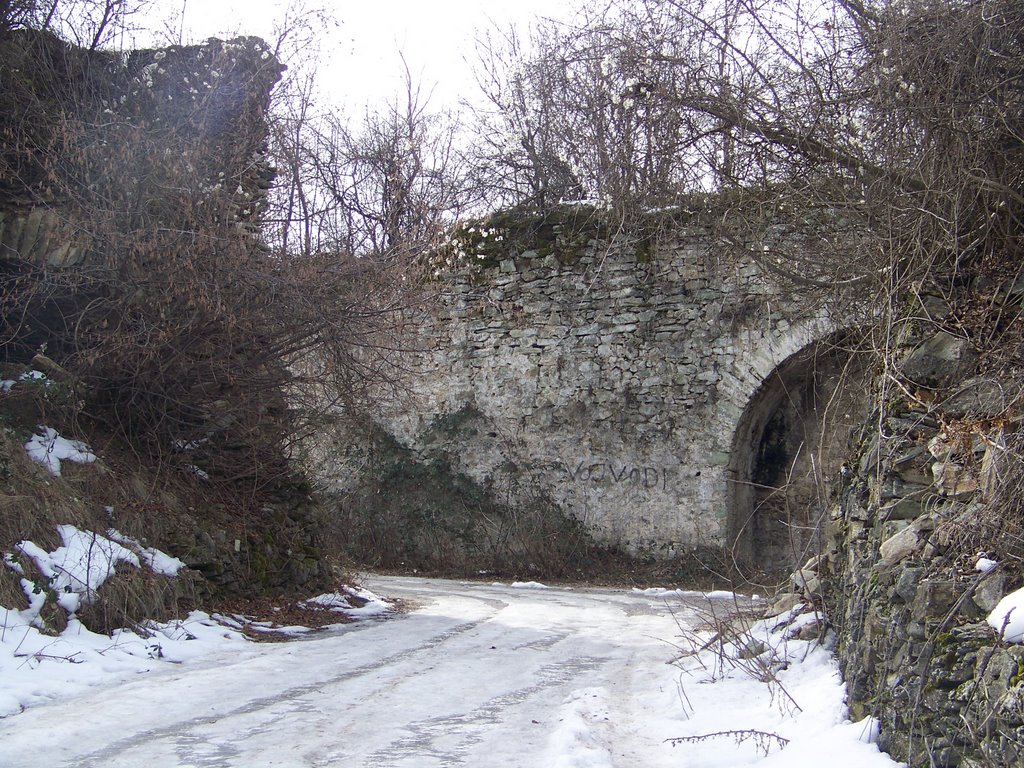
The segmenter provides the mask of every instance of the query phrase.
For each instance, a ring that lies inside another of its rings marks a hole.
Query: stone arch
[[[848,350],[846,332],[834,332],[822,339],[809,342],[774,366],[748,398],[733,431],[727,475],[730,487],[727,518],[728,540],[737,563],[775,577],[785,575],[819,550],[822,525],[830,504],[830,482],[848,453],[850,433],[862,419],[866,408],[863,363]]]

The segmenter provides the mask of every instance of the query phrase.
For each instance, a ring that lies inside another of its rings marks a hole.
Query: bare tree
[[[546,79],[554,67],[540,66],[529,58],[524,43],[513,28],[502,33],[492,32],[477,42],[478,59],[477,80],[489,104],[487,108],[475,108],[474,115],[477,126],[474,150],[476,183],[487,194],[493,206],[528,204],[542,210],[564,199],[580,199],[587,194],[568,161],[559,150],[559,114],[553,109],[552,90]]]
[[[482,75],[492,109],[482,116],[502,143],[491,140],[483,148],[483,169],[498,168],[497,197],[546,205],[561,196],[552,169],[566,167],[585,195],[622,209],[683,202],[695,192],[731,189],[734,230],[722,233],[726,240],[757,255],[766,267],[807,287],[852,286],[863,295],[891,296],[894,282],[913,281],[938,264],[953,264],[990,239],[998,227],[1004,239],[1019,223],[1020,183],[1013,169],[1020,149],[1019,62],[1020,7],[1006,0],[965,3],[935,0],[865,3],[842,0],[806,5],[788,1],[624,0],[599,13],[583,14],[576,25],[541,24],[529,45],[486,46]]]
[[[36,0],[20,3],[16,0],[9,5],[32,6],[31,10],[23,11],[22,25],[51,31],[81,47],[91,50],[102,48],[122,48],[128,33],[138,30],[133,21],[152,5],[152,0]]]
[[[479,152],[484,159],[484,173],[494,177],[501,202],[525,202],[542,209],[563,200],[594,199],[615,205],[642,199],[651,202],[673,196],[679,183],[674,174],[683,148],[677,115],[654,95],[669,88],[663,80],[673,74],[671,67],[659,66],[627,33],[623,16],[609,12],[605,16],[583,15],[580,27],[568,27],[549,21],[534,28],[530,41],[523,43],[513,33],[481,41],[479,75],[490,108],[477,110],[477,118],[484,127]]]
[[[472,199],[457,139],[460,125],[451,114],[430,112],[429,99],[406,71],[406,92],[386,105],[366,112],[355,126],[334,108],[315,115],[312,106],[312,90],[309,81],[302,81],[283,101],[274,125],[274,145],[285,182],[277,189],[275,214],[281,245],[286,251],[308,253],[319,251],[409,263],[425,250],[433,247]]]
[[[39,0],[0,0],[0,35],[5,35],[12,30],[28,26],[35,20],[39,11]]]

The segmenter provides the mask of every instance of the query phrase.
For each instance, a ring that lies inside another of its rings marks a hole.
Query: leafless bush
[[[552,578],[572,578],[592,569],[592,559],[601,556],[582,525],[544,497],[519,498],[513,507],[440,461],[418,464],[408,458],[403,461],[389,461],[352,491],[332,497],[331,526],[354,560],[376,568],[475,575],[481,572]]]
[[[742,730],[730,730],[685,737],[678,737],[667,740],[673,745],[699,743],[706,741],[723,738],[731,740],[738,745],[751,740],[763,756],[767,756],[773,748],[781,749],[788,745],[789,740],[775,733],[749,729]]]
[[[789,627],[795,615],[787,614],[767,620],[757,619],[755,610],[748,605],[741,605],[736,601],[719,605],[709,599],[706,607],[697,610],[698,619],[693,630],[678,622],[681,632],[679,644],[680,652],[674,663],[685,670],[700,669],[714,681],[734,671],[765,684],[783,711],[793,712],[802,710],[779,679],[778,673],[787,668],[789,662],[786,656],[789,641],[797,636]]]
[[[395,375],[396,346],[387,335],[400,319],[404,295],[395,289],[401,278],[372,260],[337,252],[271,250],[259,240],[257,228],[266,204],[261,195],[272,174],[265,160],[267,92],[277,76],[277,65],[263,48],[249,40],[180,50],[155,68],[138,59],[122,73],[119,57],[78,51],[43,33],[25,33],[15,37],[1,53],[19,66],[3,98],[13,106],[0,120],[7,136],[0,185],[10,198],[59,211],[68,233],[86,256],[72,269],[6,258],[4,352],[11,359],[28,359],[43,338],[49,353],[72,373],[87,404],[83,413],[104,423],[130,442],[211,478],[262,490],[289,476],[288,449],[309,425],[307,406],[320,405],[320,395],[340,383],[344,397],[357,401],[375,383]],[[172,77],[188,80],[187,62],[205,56],[220,80],[197,96]]]
[[[130,627],[143,637],[150,635],[145,622],[182,618],[197,601],[195,593],[196,573],[186,572],[172,578],[157,574],[148,569],[122,565],[116,573],[110,575],[92,597],[78,609],[75,616],[93,631],[110,635],[119,628]]]

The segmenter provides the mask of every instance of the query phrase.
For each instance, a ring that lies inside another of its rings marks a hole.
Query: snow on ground
[[[712,620],[718,631],[705,641],[707,633],[687,634],[679,664],[685,673],[680,679],[680,693],[689,715],[672,742],[685,749],[689,765],[705,768],[750,765],[779,767],[819,765],[827,760],[830,768],[854,768],[897,765],[876,748],[877,724],[872,718],[855,724],[848,721],[843,686],[834,658],[819,638],[818,616],[811,612],[800,613],[800,607],[780,616],[739,626]],[[702,642],[713,644],[704,649]]]
[[[645,589],[633,588],[633,592],[640,595],[667,598],[677,597],[682,598],[691,598],[698,597],[710,600],[725,600],[730,601],[735,599],[736,595],[732,592],[721,590],[717,590],[705,592],[690,590],[658,588],[649,588]],[[756,602],[761,599],[758,595],[753,595],[750,600]]]
[[[27,708],[67,698],[170,664],[181,663],[249,644],[243,621],[194,611],[182,619],[119,630],[110,636],[93,633],[78,620],[76,612],[95,597],[105,581],[120,569],[146,567],[160,575],[171,578],[185,565],[181,561],[111,529],[106,536],[65,524],[57,528],[63,545],[50,552],[29,541],[19,542],[15,552],[3,553],[3,565],[18,575],[29,606],[23,610],[0,606],[0,718],[16,714]],[[391,607],[365,590],[353,589],[349,592],[317,596],[308,602],[354,619],[379,614]],[[47,600],[63,611],[67,627],[56,634],[43,618]]]
[[[32,437],[25,446],[29,456],[35,461],[44,465],[52,475],[57,476],[61,474],[62,461],[70,461],[78,463],[90,463],[96,460],[95,456],[84,442],[76,440],[70,440],[63,437],[54,429],[46,426],[39,426],[40,432]]]
[[[154,572],[165,577],[174,577],[181,569],[185,567],[185,563],[180,560],[154,548],[144,547],[141,543],[122,534],[115,529],[108,529],[107,534],[108,538],[130,549]],[[114,509],[107,507],[108,514],[112,514]]]
[[[535,581],[530,581],[528,582],[512,582],[510,586],[517,589],[547,589],[548,586]]]
[[[162,766],[333,766],[637,768],[734,766],[880,768],[898,765],[876,749],[874,722],[848,723],[836,662],[818,640],[814,615],[791,613],[769,621],[725,622],[725,613],[762,605],[733,595],[561,588],[535,583],[475,584],[425,579],[370,577],[373,591],[402,598],[410,610],[386,622],[359,622],[305,635],[288,643],[254,644],[231,620],[196,612],[181,620],[102,636],[89,632],[70,614],[68,629],[56,636],[43,633],[38,609],[0,610],[0,766]],[[60,529],[64,546],[48,553],[26,543],[4,560],[17,570],[27,556],[69,596],[68,609],[91,595],[111,568],[146,567],[145,548],[125,536],[104,537],[67,526]],[[306,603],[356,616],[379,615],[388,608],[372,591],[352,590],[310,598]],[[83,562],[84,550],[100,554]]]
[[[78,463],[90,463],[95,461],[97,457],[84,442],[62,437],[55,429],[43,425],[39,425],[37,434],[33,435],[25,444],[25,449],[32,460],[44,465],[52,475],[57,476],[61,474],[62,461],[70,461]],[[54,384],[43,372],[31,370],[21,374],[17,380],[0,380],[0,392],[7,393],[16,387],[38,387],[49,388]]]

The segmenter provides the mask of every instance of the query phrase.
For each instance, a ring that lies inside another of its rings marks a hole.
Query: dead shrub
[[[0,197],[58,211],[62,226],[57,245],[73,243],[82,256],[76,265],[41,264],[18,254],[4,254],[0,296],[9,310],[0,321],[4,357],[25,363],[44,343],[49,356],[71,373],[83,403],[80,415],[170,467],[255,493],[292,479],[291,446],[313,424],[310,411],[323,393],[338,385],[342,397],[356,399],[395,370],[396,345],[386,339],[403,306],[396,276],[369,258],[357,260],[332,253],[291,254],[273,251],[259,240],[258,230],[273,172],[266,158],[268,130],[264,115],[280,66],[266,48],[250,39],[156,52],[137,52],[126,58],[68,47],[46,34],[24,31],[0,42],[0,66],[12,79],[1,97],[0,133],[10,138],[0,154]],[[210,85],[199,93],[185,85],[197,65]]]
[[[25,435],[9,428],[0,428],[0,461],[4,468],[4,481],[0,489],[0,550],[10,551],[17,542],[26,539],[35,541],[42,546],[59,546],[60,540],[56,532],[56,525],[68,523],[80,526],[94,517],[88,505],[75,490],[75,481],[70,476],[83,477],[72,469],[63,477],[52,477],[46,469],[29,458],[24,447]]]
[[[84,603],[77,612],[78,618],[93,631],[110,635],[116,629],[128,627],[145,634],[145,621],[164,621],[175,618],[179,618],[195,604],[194,583],[195,575],[186,573],[174,578],[160,575],[145,567],[137,568],[121,562],[117,567],[117,572],[106,580],[91,600]]]
[[[800,613],[792,611],[770,619],[761,618],[762,610],[734,597],[733,601],[717,604],[709,599],[704,607],[695,609],[698,617],[692,629],[677,621],[681,632],[679,643],[680,652],[674,663],[685,670],[699,668],[714,681],[733,671],[767,685],[782,712],[794,712],[802,709],[789,693],[777,674],[789,666],[787,642],[801,637],[801,631],[790,626]],[[813,639],[819,642],[824,623],[819,619],[816,623],[819,636]],[[775,642],[780,644],[773,645],[772,635],[776,635]]]
[[[10,610],[20,610],[27,607],[26,597],[21,582],[21,577],[8,567],[0,567],[0,605]]]

